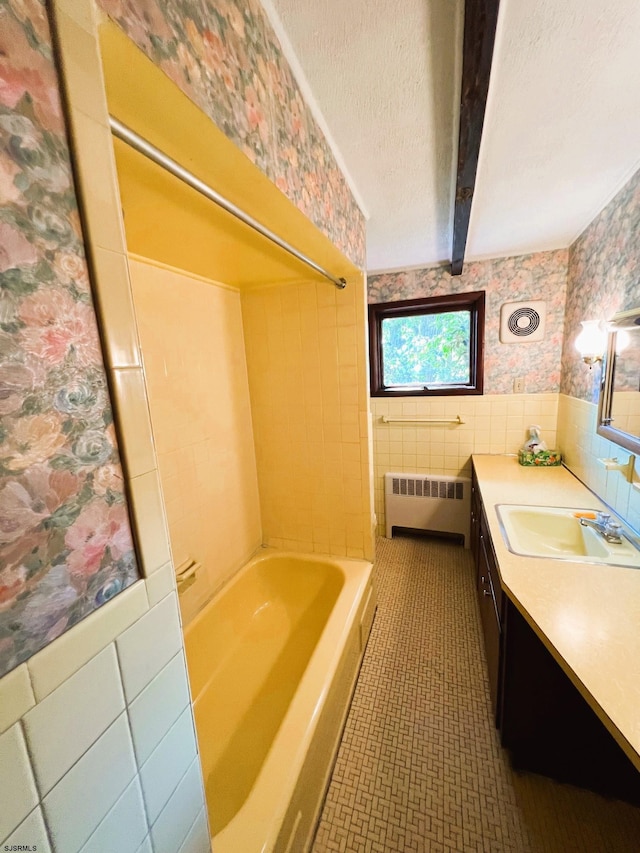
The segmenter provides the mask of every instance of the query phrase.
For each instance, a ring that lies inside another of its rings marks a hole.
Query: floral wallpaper
[[[127,34],[297,206],[346,255],[362,269],[365,264],[365,226],[364,219],[321,131],[307,107],[269,22],[258,0],[98,0],[103,9]]]
[[[570,248],[566,312],[566,331],[562,359],[561,393],[596,403],[600,384],[600,369],[587,370],[575,349],[575,339],[581,328],[580,321],[610,318],[616,312],[640,306],[640,171],[638,171],[609,204],[599,214]]]
[[[551,393],[559,390],[567,272],[567,250],[535,254],[467,263],[461,276],[451,277],[447,267],[434,267],[371,275],[368,280],[368,302],[376,303],[455,293],[485,290],[486,296],[484,373],[486,394],[509,394],[513,392],[513,382],[516,377],[524,377],[526,393]],[[504,303],[544,299],[547,309],[545,338],[538,342],[501,343],[499,338],[500,310]]]
[[[0,676],[12,669],[134,581],[138,577],[108,394],[84,253],[46,9],[39,0],[2,0],[0,7]]]

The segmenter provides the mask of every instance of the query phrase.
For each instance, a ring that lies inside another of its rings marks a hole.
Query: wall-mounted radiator
[[[428,531],[461,534],[464,538],[464,544],[467,549],[470,543],[470,502],[471,482],[469,478],[440,475],[430,475],[399,473],[385,473],[385,497],[386,537],[391,539],[394,526]]]

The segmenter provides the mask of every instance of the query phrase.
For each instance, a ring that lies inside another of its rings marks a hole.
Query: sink
[[[592,528],[580,524],[580,516],[595,518],[597,510],[591,509],[500,504],[496,506],[504,539],[509,550],[520,555],[640,568],[640,551],[622,532],[623,542],[618,544],[607,542],[602,535]]]

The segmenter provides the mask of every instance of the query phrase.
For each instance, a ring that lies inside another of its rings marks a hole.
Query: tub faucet
[[[590,527],[597,531],[608,543],[619,544],[622,542],[621,529],[621,525],[611,519],[611,515],[604,512],[597,512],[595,520],[582,517],[580,519],[580,524],[586,527]]]

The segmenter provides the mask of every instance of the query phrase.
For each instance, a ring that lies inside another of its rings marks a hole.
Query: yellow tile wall
[[[617,457],[620,463],[626,463],[629,457],[629,452],[597,434],[597,405],[562,394],[559,397],[558,420],[558,442],[566,464],[572,472],[636,530],[640,531],[640,492],[629,484],[622,473],[615,471],[607,471],[599,460]],[[640,476],[638,463],[636,463],[636,477]]]
[[[616,390],[614,397],[614,405],[611,414],[614,419],[617,429],[633,435],[640,435],[640,399],[637,391],[622,391]]]
[[[185,622],[242,565],[261,544],[260,508],[239,291],[232,288],[144,260],[131,258],[130,269],[154,438],[175,566],[192,557],[204,566],[194,582],[180,590],[181,609]]]
[[[378,535],[385,535],[384,500],[384,473],[391,471],[471,476],[471,453],[516,453],[526,438],[528,425],[537,424],[542,427],[542,436],[550,448],[555,446],[559,395],[555,393],[455,397],[371,399],[374,446],[375,507]],[[458,414],[465,423],[459,425],[423,424],[382,424],[382,416],[405,418],[417,417],[454,419]]]
[[[369,454],[368,379],[365,331],[365,295],[363,278],[353,278],[342,292],[325,282],[264,287],[242,293],[242,306],[254,427],[264,542],[283,549],[372,559],[373,541]]]
[[[132,749],[133,728],[126,713],[121,713],[105,732],[83,705],[69,699],[74,684],[87,683],[85,674],[108,655],[115,660],[115,643],[123,643],[131,631],[157,651],[175,653],[174,662],[182,655],[182,638],[177,636],[177,595],[142,372],[141,358],[127,266],[126,247],[92,0],[55,0],[52,4],[70,122],[77,194],[82,204],[82,222],[116,418],[143,578],[65,633],[0,680],[0,734],[22,744],[21,773],[28,782],[25,790],[15,786],[9,799],[14,818],[26,818],[6,841],[18,843],[27,831],[38,840],[38,849],[49,850],[49,838],[76,835],[77,845],[95,829],[108,850],[118,843],[107,836],[120,834],[124,825],[130,842],[151,850],[150,824],[142,799],[144,762]],[[106,792],[98,771],[95,780],[84,774],[87,794],[83,810],[70,808],[58,798],[58,813],[48,812],[44,789],[34,774],[41,757],[37,748],[26,751],[24,739],[29,714],[44,717],[47,730],[84,731],[84,742],[70,737],[63,748],[86,753],[69,769],[59,766],[62,777],[55,788],[72,793],[84,760],[110,744],[111,786]],[[114,680],[95,677],[89,691],[97,707],[104,707],[104,694],[115,686]],[[173,794],[158,819],[177,826],[185,814]],[[202,789],[192,794],[190,806],[200,810],[196,822],[208,836]],[[120,701],[128,700],[124,666],[115,682]],[[121,804],[131,791],[138,792],[137,801],[128,811],[123,824]],[[164,661],[144,659],[143,666],[151,677],[161,679],[157,669]],[[191,778],[202,779],[198,759],[194,759]],[[165,781],[180,765],[173,762],[160,777]],[[157,749],[176,742],[164,733]],[[12,829],[10,812],[1,835]],[[133,826],[147,837],[134,836]],[[146,636],[150,625],[154,627],[153,636]],[[114,807],[111,796],[120,798]],[[114,754],[114,741],[121,748]],[[192,719],[183,731],[193,727]]]

